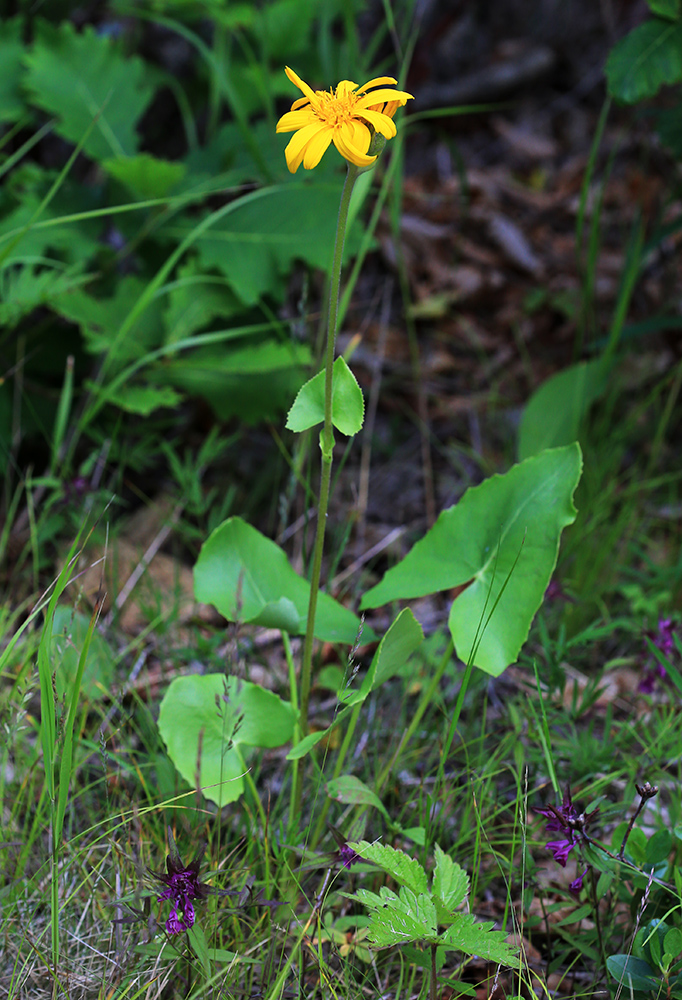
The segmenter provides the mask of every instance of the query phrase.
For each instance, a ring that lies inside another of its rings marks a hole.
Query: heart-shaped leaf
[[[159,718],[159,728],[170,757],[179,773],[194,787],[199,772],[199,785],[205,797],[221,806],[239,798],[244,789],[243,777],[246,767],[238,746],[275,747],[287,743],[292,737],[296,716],[292,706],[258,685],[220,674],[200,676],[195,675],[176,678],[169,687],[161,703]]]
[[[231,621],[250,622],[267,627],[282,629],[292,634],[301,634],[305,631],[310,589],[309,583],[294,571],[282,549],[239,517],[232,517],[221,524],[204,543],[194,570],[194,587],[196,599],[204,603],[213,604],[224,617]],[[325,593],[319,593],[315,626],[315,637],[320,640],[353,644],[359,632],[361,622],[354,614]],[[371,641],[375,636],[365,627],[363,634],[365,641]]]
[[[400,598],[416,597],[453,588],[462,588],[450,607],[449,624],[459,657],[496,676],[516,660],[556,565],[561,530],[577,516],[572,497],[580,477],[582,461],[579,446],[575,443],[566,447],[550,450],[516,465],[507,474],[494,476],[466,492],[457,505],[441,513],[434,527],[363,599],[361,607],[370,609]]]

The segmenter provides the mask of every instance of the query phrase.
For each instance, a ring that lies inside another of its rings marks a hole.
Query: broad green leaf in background
[[[138,56],[124,55],[110,38],[98,34],[90,24],[79,33],[69,21],[63,21],[58,28],[41,19],[34,19],[35,42],[25,59],[28,70],[24,82],[33,103],[58,118],[57,132],[76,145],[81,140],[96,117],[96,123],[84,146],[84,152],[95,160],[135,154],[138,144],[135,127],[152,97],[153,89],[145,80],[145,65]]]
[[[157,409],[164,407],[171,408],[177,406],[182,399],[182,395],[168,386],[159,387],[139,384],[125,384],[117,390],[107,392],[107,398],[108,402],[127,412],[137,414],[141,416],[148,416]],[[85,388],[92,387],[96,392],[96,386],[88,386],[88,380],[85,381]]]
[[[0,41],[0,122],[17,122],[26,112],[25,101],[21,91],[20,85],[24,47],[21,39],[24,20],[22,16],[3,20]]]
[[[147,372],[150,381],[173,385],[188,394],[205,398],[222,420],[238,415],[242,421],[249,422],[278,416],[284,411],[305,377],[305,370],[310,360],[310,350],[307,345],[274,339],[249,343],[249,338],[243,337],[229,345],[201,348],[165,359]]]
[[[682,0],[647,0],[649,8],[653,14],[662,17],[667,18],[673,21],[679,19],[682,14]]]
[[[139,200],[164,198],[181,182],[187,171],[185,164],[158,159],[147,153],[141,153],[134,156],[120,156],[107,159],[102,162],[102,166],[106,173],[125,187]]]
[[[239,746],[268,748],[280,746],[288,742],[293,734],[296,716],[292,706],[258,685],[221,674],[199,676],[195,675],[176,678],[170,685],[160,705],[159,728],[170,757],[179,773],[194,787],[199,767],[199,784],[205,797],[221,806],[240,797],[244,788],[243,774],[247,771]]]
[[[618,984],[622,983],[628,996],[633,991],[642,991],[646,997],[657,996],[661,985],[660,979],[654,975],[653,971],[647,962],[631,955],[619,954],[607,957],[606,964],[610,974]]]
[[[239,517],[231,517],[215,529],[204,544],[194,569],[194,590],[197,601],[213,604],[228,621],[251,622],[262,626],[282,629],[292,634],[301,634],[305,631],[310,587],[308,582],[294,571],[282,549]],[[327,594],[319,593],[314,636],[319,640],[353,644],[360,627],[359,619]],[[372,637],[366,628],[363,634],[369,642]]]
[[[496,475],[466,492],[457,505],[441,513],[435,525],[385,577],[363,597],[361,608],[374,608],[394,600],[420,596],[457,587],[464,588],[453,601],[448,619],[458,656],[496,677],[517,658],[556,565],[561,531],[576,518],[572,497],[580,477],[582,462],[580,448],[576,442],[566,447],[550,450],[517,465],[504,475]]]
[[[19,204],[0,219],[0,261],[6,264],[27,262],[33,266],[38,258],[53,257],[56,250],[62,258],[82,270],[84,262],[101,250],[101,243],[98,239],[101,229],[101,220],[83,220],[77,224],[58,222],[72,207],[59,198],[63,191],[46,207],[42,206],[44,195],[52,177],[49,173],[41,170],[31,170]],[[83,210],[90,207],[90,200],[86,193],[78,210]]]
[[[178,270],[176,280],[170,285],[164,310],[165,342],[169,344],[175,343],[208,326],[216,317],[229,318],[243,311],[243,304],[234,294],[223,276],[201,272],[194,257],[190,257]]]
[[[280,299],[284,292],[284,280],[294,260],[300,259],[312,267],[329,269],[336,228],[340,190],[338,185],[315,183],[287,183],[273,187],[263,197],[236,208],[199,236],[196,244],[203,266],[208,269],[216,268],[225,275],[235,293],[246,305],[255,305],[263,295],[273,295]],[[357,242],[351,229],[347,239],[347,253],[351,253]]]
[[[565,369],[545,381],[533,394],[524,410],[519,431],[518,452],[520,462],[549,448],[554,448],[569,444],[578,439],[581,423],[591,406],[606,388],[609,372],[601,360],[582,362]]]
[[[682,81],[682,21],[672,21],[662,18],[653,18],[636,28],[614,46],[607,60],[606,71],[609,93],[617,99],[626,103],[634,103],[654,96],[663,85],[671,85]]]
[[[332,423],[342,433],[348,436],[358,433],[362,427],[364,415],[364,402],[361,390],[356,379],[342,356],[334,360],[332,390]],[[286,425],[287,429],[297,432],[301,432],[324,421],[324,406],[325,372],[321,371],[301,387],[288,414]]]
[[[79,290],[60,297],[52,305],[56,311],[80,326],[86,349],[93,354],[107,354],[110,372],[118,369],[128,362],[143,357],[164,340],[160,299],[156,299],[139,315],[133,327],[124,338],[120,336],[121,325],[144,291],[144,283],[137,277],[128,274],[117,283],[114,295],[109,298],[96,298],[83,290]]]
[[[13,266],[6,267],[0,270],[0,325],[13,327],[22,318],[41,306],[51,306],[55,298],[70,292],[91,280],[91,276],[81,274],[74,268],[63,270],[48,268],[38,270],[31,266],[27,265],[20,268]]]
[[[90,617],[60,604],[55,610],[53,622],[51,649],[54,667],[57,698],[70,700],[72,685],[77,673],[79,657],[90,625]],[[103,636],[95,631],[92,636],[81,684],[81,691],[88,699],[93,700],[109,697],[111,684],[114,678],[115,664],[115,655]]]

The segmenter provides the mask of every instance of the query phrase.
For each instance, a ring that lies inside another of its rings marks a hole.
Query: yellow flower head
[[[413,95],[393,89],[386,89],[386,85],[395,85],[397,81],[390,77],[375,78],[361,87],[349,80],[341,81],[335,91],[314,91],[287,66],[285,70],[288,77],[306,96],[293,102],[291,111],[283,115],[277,123],[276,132],[296,132],[284,150],[289,170],[294,174],[302,162],[305,169],[312,169],[317,165],[331,142],[346,160],[360,167],[369,166],[377,157],[368,154],[373,129],[388,139],[396,135],[396,127],[392,119],[398,107],[403,106]]]

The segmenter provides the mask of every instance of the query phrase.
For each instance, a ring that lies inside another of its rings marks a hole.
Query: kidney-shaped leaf
[[[555,567],[561,531],[576,518],[572,497],[580,477],[582,461],[580,449],[576,442],[566,447],[550,450],[517,465],[504,475],[496,475],[466,492],[457,505],[441,513],[432,530],[363,598],[362,607],[372,608],[400,598],[416,597],[456,587],[463,587],[451,606],[449,625],[459,657],[496,676],[516,660]]]
[[[231,621],[247,622],[282,629],[292,634],[302,634],[305,630],[310,589],[309,583],[294,571],[282,549],[239,517],[232,517],[221,524],[204,543],[194,570],[194,587],[196,599],[201,602],[213,604],[224,617]],[[359,619],[327,594],[319,593],[315,626],[315,637],[320,640],[353,644],[361,627]],[[366,642],[374,638],[365,627],[364,635]]]
[[[169,687],[161,703],[159,718],[159,729],[173,763],[180,774],[194,787],[199,770],[199,784],[205,797],[221,806],[239,798],[244,788],[243,776],[246,768],[238,746],[278,747],[291,739],[295,722],[295,714],[291,705],[257,685],[220,674],[201,676],[195,675],[176,678]]]

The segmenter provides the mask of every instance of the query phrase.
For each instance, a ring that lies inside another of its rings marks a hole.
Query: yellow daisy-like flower
[[[291,111],[283,115],[277,123],[276,132],[296,132],[284,150],[289,170],[294,174],[302,162],[305,169],[312,169],[318,164],[331,141],[345,159],[359,167],[369,166],[377,157],[368,153],[373,130],[389,139],[395,136],[396,128],[393,118],[398,107],[404,105],[413,95],[393,89],[386,89],[386,85],[395,85],[397,81],[391,77],[377,77],[360,87],[352,81],[342,80],[334,91],[314,91],[287,66],[285,70],[288,78],[306,95],[293,103]]]

